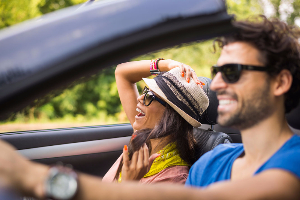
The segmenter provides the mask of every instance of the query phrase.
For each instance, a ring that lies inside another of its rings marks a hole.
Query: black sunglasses
[[[144,94],[143,104],[146,106],[149,106],[152,102],[154,99],[160,103],[164,106],[166,106],[166,102],[165,102],[157,97],[155,95],[153,92],[151,92],[147,86],[145,86],[142,92],[142,94]]]
[[[242,69],[243,70],[262,71],[269,71],[269,69],[268,67],[256,66],[249,65],[235,64],[226,64],[222,66],[212,66],[211,70],[212,78],[214,78],[218,72],[221,72],[223,80],[227,83],[234,83],[238,81],[240,77]]]

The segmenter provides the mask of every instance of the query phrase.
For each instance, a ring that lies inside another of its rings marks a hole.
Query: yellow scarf
[[[184,161],[179,155],[176,143],[175,142],[167,145],[161,150],[158,153],[161,155],[155,159],[149,171],[144,177],[145,178],[152,176],[169,167],[174,166],[189,166],[189,164]],[[121,172],[119,176],[118,182],[121,182]]]

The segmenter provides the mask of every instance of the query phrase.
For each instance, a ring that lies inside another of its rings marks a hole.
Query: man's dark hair
[[[293,81],[290,90],[285,95],[285,113],[289,112],[298,105],[300,97],[300,50],[299,41],[300,31],[298,27],[294,26],[290,26],[283,22],[275,18],[269,19],[262,15],[259,16],[245,21],[236,21],[232,23],[238,30],[236,33],[222,38],[218,38],[216,41],[221,48],[227,44],[239,41],[247,42],[251,44],[261,52],[261,54],[258,59],[266,66],[270,67],[269,75],[273,77],[279,74],[284,68],[290,71],[293,77]]]

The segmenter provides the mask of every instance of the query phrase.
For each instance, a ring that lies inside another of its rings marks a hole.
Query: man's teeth
[[[237,102],[235,100],[219,100],[219,105],[227,105]]]
[[[136,107],[136,111],[143,114],[144,116],[145,114],[141,109],[137,108]]]

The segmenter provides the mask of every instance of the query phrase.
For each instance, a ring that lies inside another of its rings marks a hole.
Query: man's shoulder
[[[281,155],[286,156],[288,154],[297,154],[299,155],[300,151],[300,136],[296,135],[293,135],[280,149],[277,153],[279,157]],[[300,160],[300,156],[298,156],[296,157],[299,157],[299,161]]]
[[[225,154],[226,155],[232,153],[234,153],[238,151],[243,150],[243,144],[241,143],[231,143],[229,144],[220,144],[217,146],[212,150],[206,153],[207,154],[210,154],[212,156],[221,156]],[[203,155],[204,157],[205,155],[205,154]]]
[[[228,143],[226,144],[220,144],[213,149],[212,152],[217,152],[230,151],[234,151],[234,150],[243,148],[243,144],[241,143]]]
[[[269,169],[274,169],[274,168],[283,170],[288,171],[300,178],[300,167],[299,169],[300,163],[300,136],[296,135],[295,135],[283,145],[270,159],[257,170],[256,174]]]
[[[230,178],[230,173],[232,164],[236,157],[240,155],[243,151],[243,144],[220,144],[214,149],[201,156],[199,160],[194,164],[190,170],[188,179],[185,185],[190,185],[204,187],[212,183],[217,181],[226,180]]]
[[[278,155],[279,156],[287,158],[288,158],[290,154],[290,157],[291,159],[296,160],[299,162],[300,162],[300,136],[296,135],[293,135],[281,148],[277,153]]]
[[[233,156],[231,155],[234,154],[243,150],[243,144],[239,143],[232,143],[230,144],[220,144],[212,150],[206,153],[197,160],[194,165],[199,165],[203,166],[204,164],[208,162],[208,163],[213,162],[213,160],[221,158]]]
[[[294,134],[288,142],[291,143],[289,144],[294,146],[295,144],[296,146],[300,144],[300,136],[295,134]]]

